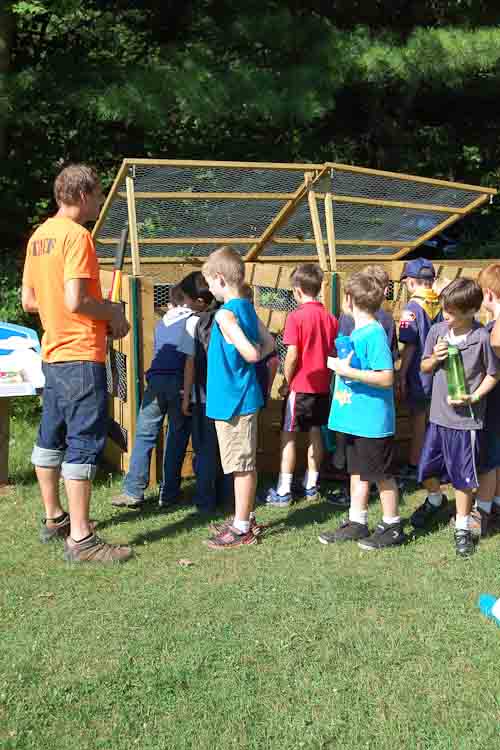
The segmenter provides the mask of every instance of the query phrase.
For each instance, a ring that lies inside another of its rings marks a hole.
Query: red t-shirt
[[[338,328],[338,323],[335,317],[326,311],[322,303],[316,301],[312,301],[304,304],[287,316],[283,340],[283,344],[296,346],[298,350],[298,362],[296,370],[289,387],[296,392],[305,393],[329,393],[332,372],[327,368],[327,359],[332,351]]]

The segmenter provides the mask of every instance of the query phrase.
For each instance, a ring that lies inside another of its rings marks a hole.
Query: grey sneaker
[[[144,497],[140,498],[136,498],[128,495],[124,493],[121,493],[113,498],[111,502],[112,506],[117,507],[139,508],[146,502]]]
[[[369,536],[368,526],[347,519],[333,532],[326,531],[320,534],[318,538],[321,543],[324,544],[341,543],[351,541],[357,541]]]
[[[42,519],[39,534],[40,541],[43,543],[48,543],[53,541],[66,538],[70,532],[70,516],[65,512],[58,522],[50,526],[47,525],[47,519]]]
[[[127,546],[117,545],[107,543],[94,533],[90,538],[78,543],[73,542],[71,545],[68,539],[65,540],[64,551],[64,557],[66,561],[74,563],[91,562],[103,563],[124,562],[130,559],[134,553],[131,547]]]

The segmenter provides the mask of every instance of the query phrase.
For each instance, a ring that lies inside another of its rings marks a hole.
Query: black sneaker
[[[326,496],[326,501],[334,507],[340,509],[348,510],[350,507],[350,495],[346,489],[341,489],[332,492]]]
[[[450,512],[449,503],[446,495],[443,495],[441,505],[436,507],[429,502],[428,498],[426,498],[423,504],[418,507],[410,517],[410,522],[414,528],[419,529],[425,528],[433,523],[448,520]]]
[[[467,530],[457,529],[455,532],[455,539],[456,555],[463,557],[467,557],[471,555],[475,552],[474,540],[473,535],[471,530]]]
[[[401,523],[389,524],[380,522],[373,533],[369,537],[358,542],[358,546],[368,551],[382,549],[393,546],[397,546],[403,544],[406,538],[403,532]]]
[[[320,534],[318,538],[322,544],[328,544],[345,542],[350,541],[356,541],[365,538],[369,536],[368,525],[352,522],[347,519],[334,531],[330,532],[327,531]]]

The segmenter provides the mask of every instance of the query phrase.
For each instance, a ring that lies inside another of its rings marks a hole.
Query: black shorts
[[[345,435],[346,443],[346,450],[347,470],[349,474],[359,475],[362,481],[370,481],[374,482],[393,477],[392,469],[394,436],[371,438],[349,435]]]
[[[313,427],[320,427],[327,424],[329,415],[330,405],[330,393],[320,394],[302,393],[290,391],[283,404],[282,423],[282,430],[289,432],[307,432]]]

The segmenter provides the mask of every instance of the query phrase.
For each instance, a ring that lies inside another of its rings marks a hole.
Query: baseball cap
[[[435,279],[435,271],[432,262],[424,258],[416,258],[405,263],[400,279],[401,281],[408,277],[418,279],[427,279],[431,280]]]

